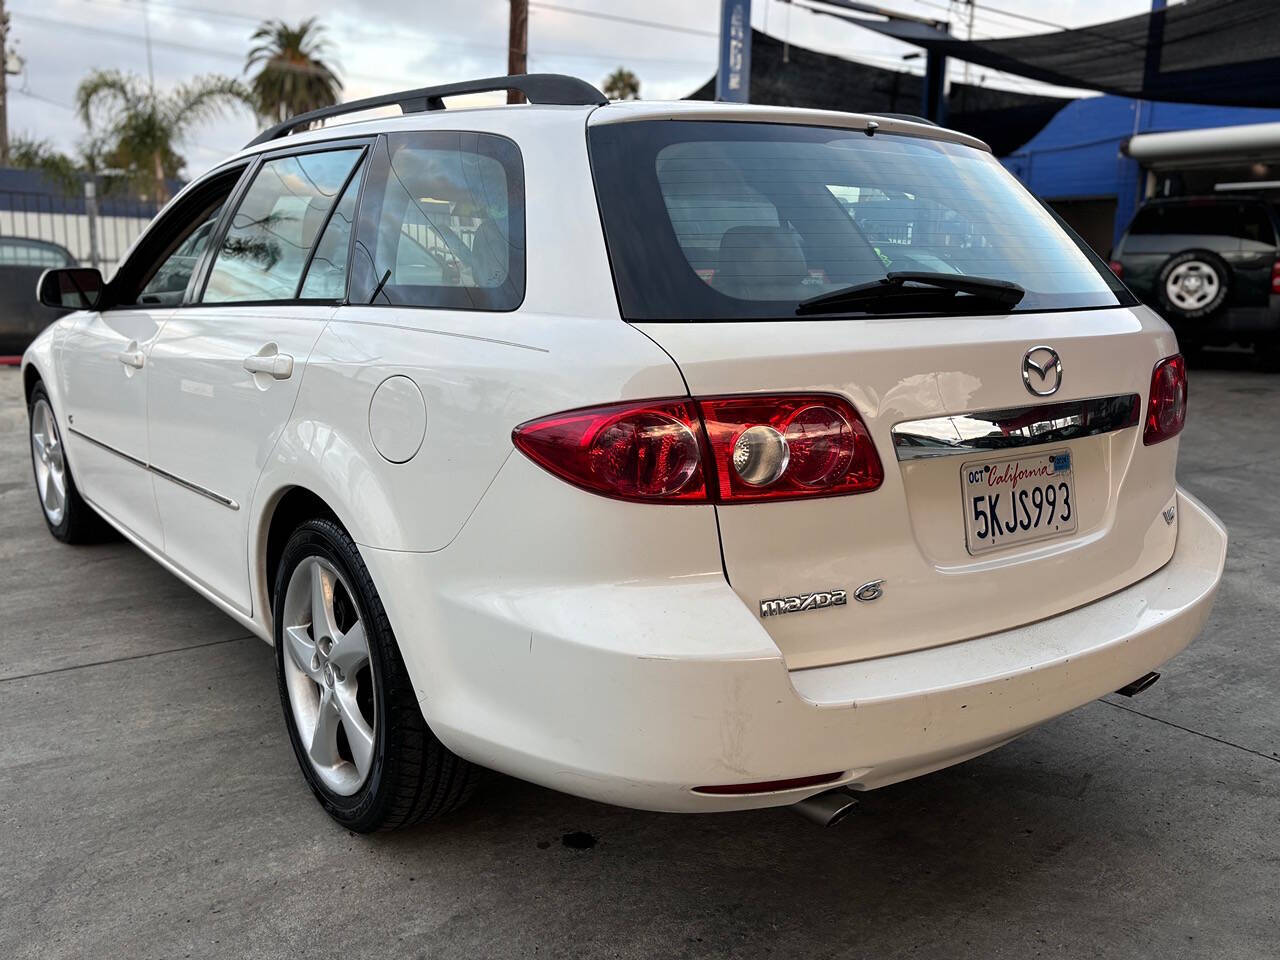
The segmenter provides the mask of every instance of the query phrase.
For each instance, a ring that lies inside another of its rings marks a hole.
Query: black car
[[[40,331],[55,319],[68,311],[40,305],[35,294],[37,280],[46,269],[78,266],[78,261],[67,249],[53,242],[35,239],[3,236],[0,240],[0,356],[21,354]]]
[[[1185,351],[1208,345],[1248,344],[1273,357],[1280,353],[1280,268],[1276,210],[1267,202],[1253,197],[1191,197],[1150,200],[1139,210],[1113,254],[1111,266],[1136,296],[1156,309],[1174,327]]]

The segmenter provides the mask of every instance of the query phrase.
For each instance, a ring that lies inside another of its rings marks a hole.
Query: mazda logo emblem
[[[1062,375],[1062,364],[1059,356],[1055,350],[1045,345],[1038,345],[1029,349],[1023,357],[1021,368],[1022,378],[1027,389],[1032,395],[1040,397],[1049,396],[1057,392],[1061,385]]]

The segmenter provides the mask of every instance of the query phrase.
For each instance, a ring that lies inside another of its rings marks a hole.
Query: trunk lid
[[[1143,446],[1141,424],[1112,429],[1101,420],[1080,427],[1058,404],[1136,395],[1144,414],[1154,365],[1177,350],[1168,327],[1146,308],[1118,308],[976,317],[878,318],[636,324],[673,356],[695,397],[735,393],[831,392],[847,397],[864,419],[885,469],[885,482],[876,491],[846,496],[725,505],[717,508],[726,575],[743,602],[759,614],[763,600],[845,590],[849,601],[761,619],[793,669],[882,656],[957,641],[1043,619],[1119,590],[1163,565],[1172,554],[1177,526],[1163,515],[1173,504],[1177,443]],[[961,471],[1016,458],[1028,460],[1066,452],[1071,473],[1072,521],[1048,536],[971,554],[966,541],[965,510],[973,508]],[[1061,388],[1051,396],[1033,397],[1022,377],[1023,358],[1030,349],[1050,345],[1062,360]],[[969,436],[989,411],[1002,411],[991,447],[952,452],[948,432]],[[859,586],[883,580],[880,597],[856,601]],[[931,428],[940,435],[936,450],[925,435]]]

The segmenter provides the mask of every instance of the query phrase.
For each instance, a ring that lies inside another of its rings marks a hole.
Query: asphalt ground
[[[369,837],[349,834],[328,820],[305,787],[286,738],[269,649],[125,542],[71,549],[47,535],[34,494],[18,370],[0,369],[0,958],[391,957],[679,957],[1266,958],[1280,956],[1280,546],[1280,376],[1253,372],[1236,356],[1191,376],[1191,418],[1182,442],[1179,480],[1223,518],[1232,536],[1225,581],[1204,636],[1165,669],[1162,682],[1133,701],[1110,696],[1040,728],[1001,750],[937,774],[865,795],[858,814],[826,831],[782,810],[695,817],[648,814],[587,802],[495,775],[467,809],[433,826]]]

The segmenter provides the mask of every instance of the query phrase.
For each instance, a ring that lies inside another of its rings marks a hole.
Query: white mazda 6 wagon
[[[977,756],[1107,692],[1137,692],[1202,629],[1221,576],[1227,537],[1220,523],[1174,481],[1188,385],[1173,333],[973,138],[907,118],[707,103],[611,103],[580,80],[543,75],[462,83],[347,104],[289,120],[184,189],[146,230],[109,281],[89,269],[50,270],[40,280],[44,303],[77,308],[38,337],[23,359],[36,485],[50,532],[68,543],[92,538],[104,521],[274,648],[285,724],[304,777],[328,813],[353,831],[402,826],[457,808],[486,767],[580,796],[653,811],[719,811],[790,804],[825,822],[847,810],[852,795]],[[496,89],[520,89],[528,105],[444,110],[446,97]],[[320,127],[316,121],[388,104],[404,115]]]

